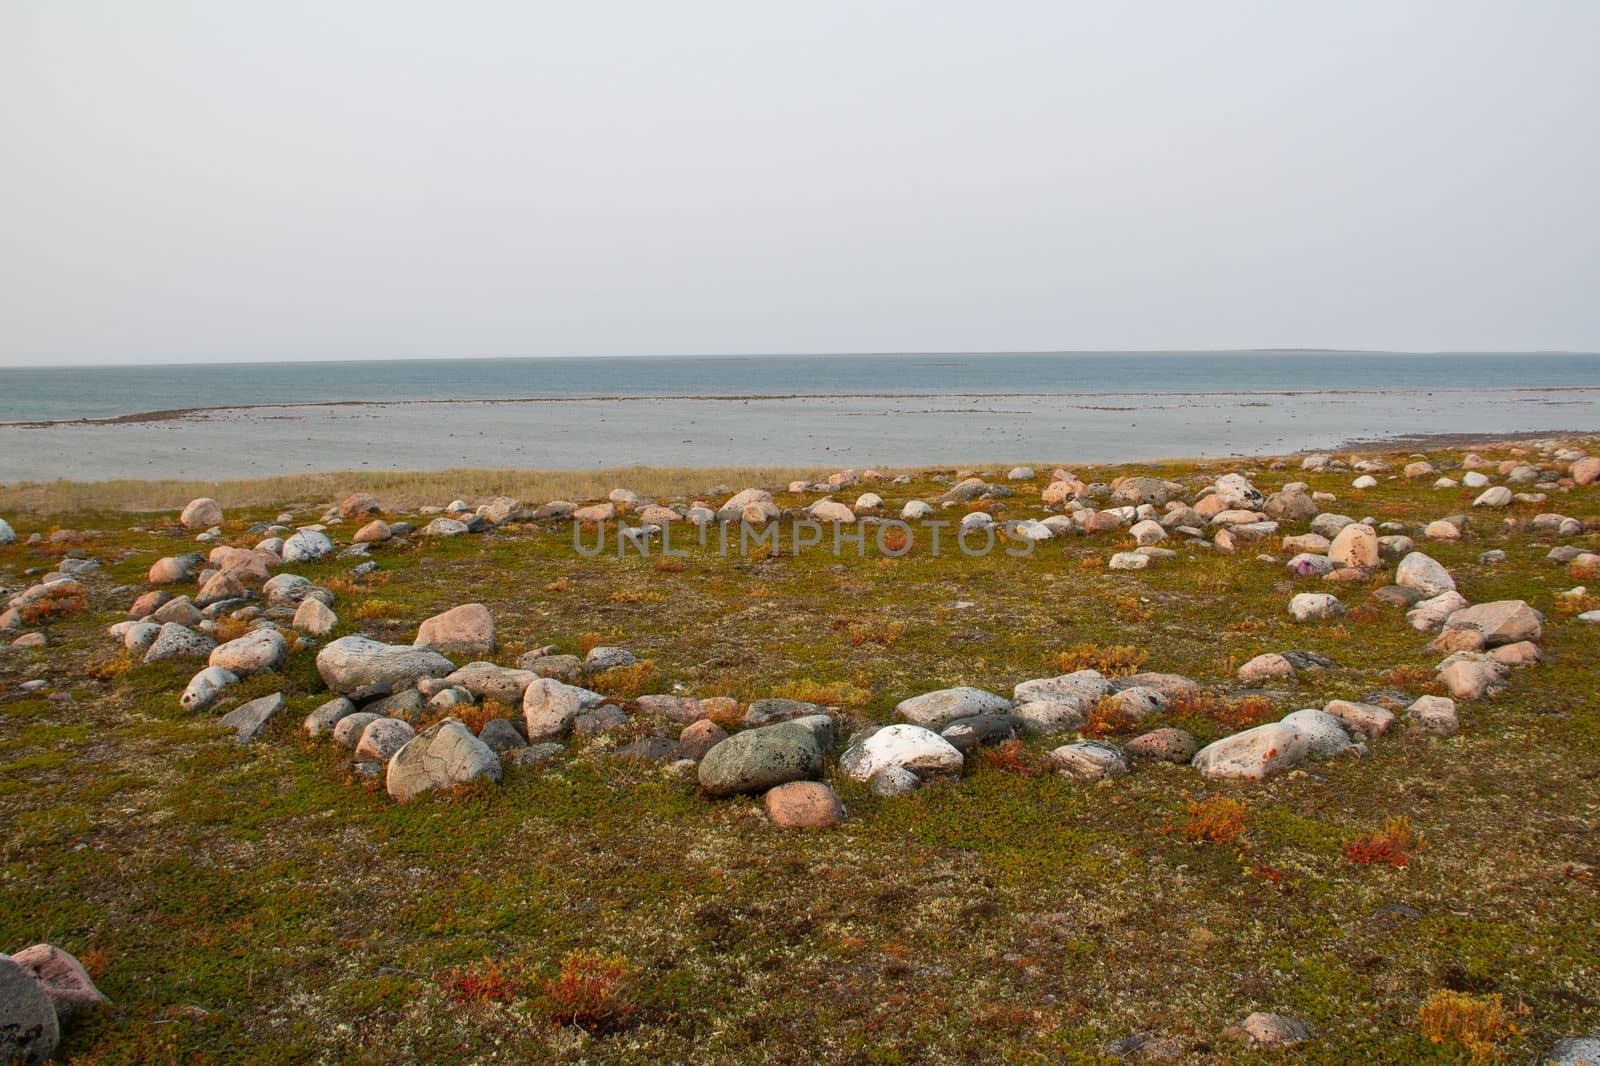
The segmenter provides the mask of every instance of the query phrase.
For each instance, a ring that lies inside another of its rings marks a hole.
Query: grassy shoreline
[[[122,516],[103,498],[81,511],[7,511],[23,542],[0,549],[0,584],[17,585],[74,546],[103,561],[84,614],[47,625],[50,647],[0,654],[0,950],[48,939],[87,959],[115,1006],[71,1030],[61,1058],[88,1063],[184,1061],[920,1062],[1113,1062],[1112,1042],[1139,1032],[1172,1043],[1180,1062],[1459,1062],[1464,1044],[1430,1041],[1418,1018],[1433,996],[1501,997],[1518,1028],[1495,1034],[1495,1055],[1525,1062],[1559,1038],[1600,1027],[1600,969],[1595,962],[1600,670],[1594,639],[1556,597],[1579,580],[1543,558],[1553,540],[1521,529],[1537,510],[1559,510],[1587,523],[1573,544],[1600,545],[1600,489],[1584,488],[1475,519],[1462,541],[1418,544],[1449,568],[1472,601],[1521,597],[1546,614],[1545,663],[1518,672],[1506,693],[1464,705],[1458,737],[1378,737],[1369,756],[1314,763],[1260,785],[1204,781],[1187,768],[1150,765],[1102,787],[1035,772],[1055,738],[1031,740],[1015,763],[977,758],[962,779],[887,800],[828,771],[853,817],[833,832],[776,832],[753,799],[709,801],[687,781],[612,756],[632,733],[575,742],[555,765],[507,774],[501,786],[399,806],[351,768],[347,753],[304,738],[299,719],[327,697],[306,653],[241,685],[228,703],[283,690],[290,706],[255,743],[241,748],[175,701],[192,668],[143,665],[106,640],[157,558],[197,547],[173,522],[176,504]],[[1386,692],[1409,698],[1426,689],[1439,653],[1370,595],[1393,575],[1335,588],[1255,558],[1183,546],[1179,558],[1129,575],[1105,569],[1126,530],[1045,542],[1027,559],[809,554],[729,559],[692,546],[681,570],[644,557],[579,559],[564,526],[517,524],[484,535],[377,547],[378,579],[351,580],[348,559],[281,568],[338,589],[338,630],[409,643],[421,619],[465,601],[490,607],[506,663],[529,647],[620,643],[654,664],[653,688],[742,700],[786,693],[834,705],[843,730],[886,719],[900,698],[963,683],[1003,692],[1092,648],[1194,678],[1210,693],[1234,693],[1238,665],[1260,652],[1304,647],[1339,663],[1274,688],[1278,711]],[[1093,466],[1096,478],[1157,470],[1194,488],[1224,470],[1250,470],[1263,488],[1301,479],[1341,499],[1328,508],[1413,525],[1470,508],[1473,492],[1393,479],[1355,494],[1350,474],[1268,470],[1266,460]],[[417,504],[497,495],[596,497],[619,485],[649,494],[782,483],[821,472],[632,470],[512,492],[509,481],[420,485]],[[546,984],[575,949],[624,960],[633,976],[634,1014],[626,1028],[598,1036],[551,1018]],[[253,544],[248,528],[288,505],[304,523],[366,481],[338,479],[252,500],[222,492],[225,544]],[[1279,1010],[1312,1024],[1316,1038],[1286,1054],[1238,1043],[1230,1029],[1250,1010]],[[1406,866],[1354,863],[1345,850],[1403,814],[1427,840]],[[1185,836],[1192,806],[1220,798],[1242,803],[1242,831],[1226,843]],[[1328,590],[1353,608],[1338,621],[1297,626],[1283,612],[1292,592]],[[863,485],[897,505],[944,489],[919,471],[909,486]],[[1049,467],[1005,502],[1012,516],[1036,515]],[[72,544],[24,544],[30,533],[93,526],[105,532]],[[1182,723],[1206,740],[1232,727],[1199,716]],[[398,480],[386,511],[411,508]],[[816,498],[778,493],[781,507]]]

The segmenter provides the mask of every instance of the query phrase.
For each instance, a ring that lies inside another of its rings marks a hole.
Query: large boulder
[[[53,1057],[60,1039],[60,1028],[55,1007],[39,984],[22,965],[5,956],[0,956],[0,1062],[34,1065],[46,1063]]]
[[[480,661],[468,663],[445,678],[449,683],[465,689],[478,699],[493,699],[499,702],[514,706],[521,703],[528,685],[539,676],[532,671],[505,667],[489,662]]]
[[[276,630],[263,628],[218,646],[209,653],[208,664],[228,671],[240,677],[276,669],[284,664],[288,656],[288,645],[281,633]]]
[[[768,818],[775,826],[795,828],[827,828],[838,825],[845,820],[847,813],[837,794],[829,785],[821,782],[796,780],[777,785],[766,793],[763,802]]]
[[[467,656],[491,655],[497,648],[494,621],[486,606],[480,603],[469,603],[451,609],[423,621],[419,627],[414,646],[434,649],[442,652]]]
[[[223,510],[215,499],[202,497],[191,500],[181,511],[179,521],[187,530],[204,530],[222,524],[224,520]]]
[[[524,719],[529,740],[535,742],[560,738],[569,732],[575,719],[581,714],[599,707],[605,702],[605,697],[599,693],[550,678],[540,677],[529,682],[524,691],[522,703]]]
[[[160,633],[146,652],[143,661],[148,664],[183,658],[197,659],[206,657],[217,645],[211,637],[196,632],[177,622],[168,622],[162,625]]]
[[[498,755],[455,718],[446,718],[413,737],[390,758],[386,774],[386,788],[391,797],[405,803],[428,790],[444,789],[486,778],[497,782],[501,780],[502,770]]]
[[[406,645],[389,645],[362,635],[351,635],[331,642],[318,653],[316,663],[318,672],[329,689],[337,693],[347,694],[369,686],[387,684],[392,691],[410,687],[423,677],[444,677],[455,670],[454,664],[438,652]]]
[[[1014,713],[1024,731],[1035,734],[1050,735],[1074,729],[1083,724],[1089,711],[1098,700],[1112,692],[1114,684],[1095,670],[1081,670],[1069,674],[1023,681],[1013,689]]]
[[[847,750],[840,760],[840,771],[853,780],[866,782],[885,767],[897,767],[911,772],[924,779],[935,776],[960,774],[964,765],[964,758],[959,750],[938,734],[919,726],[908,724],[896,724],[877,730]]]
[[[719,796],[762,792],[787,782],[819,778],[823,771],[825,753],[816,733],[799,720],[743,730],[712,746],[699,761],[698,778],[702,788],[710,795]]]
[[[1542,634],[1541,616],[1523,600],[1501,600],[1463,608],[1449,615],[1445,622],[1446,629],[1466,629],[1481,633],[1488,648],[1525,641],[1537,641]]]
[[[315,561],[333,553],[333,544],[323,533],[313,530],[299,530],[285,540],[282,552],[282,558],[285,563]]]
[[[365,492],[356,492],[346,497],[337,508],[339,517],[346,520],[350,520],[381,512],[381,506],[375,497]]]
[[[1420,552],[1411,552],[1402,559],[1396,569],[1395,584],[1401,587],[1413,589],[1426,597],[1433,597],[1456,589],[1455,581],[1447,569],[1429,556]]]
[[[1215,779],[1241,779],[1258,781],[1298,765],[1309,752],[1309,742],[1305,733],[1294,725],[1279,722],[1265,724],[1219,739],[1198,751],[1191,763],[1204,777]]]
[[[1377,566],[1380,556],[1377,532],[1373,527],[1362,523],[1352,523],[1339,531],[1332,541],[1327,553],[1328,558],[1338,565],[1353,567],[1371,568]]]
[[[895,708],[895,714],[907,721],[933,731],[941,731],[953,721],[982,714],[1005,713],[1011,710],[1012,702],[1000,695],[970,686],[960,686],[927,693],[901,701]]]

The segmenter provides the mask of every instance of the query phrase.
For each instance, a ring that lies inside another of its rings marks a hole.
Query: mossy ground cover
[[[1497,1053],[1524,1062],[1559,1037],[1600,1028],[1600,662],[1595,631],[1558,610],[1557,592],[1581,582],[1544,558],[1552,543],[1478,512],[1462,542],[1421,545],[1452,570],[1470,600],[1522,597],[1546,614],[1546,664],[1517,672],[1505,694],[1462,706],[1462,733],[1448,741],[1396,732],[1373,742],[1371,758],[1316,762],[1262,785],[1207,783],[1187,768],[1142,764],[1130,776],[1096,788],[977,757],[962,779],[889,800],[837,779],[852,820],[821,834],[774,830],[754,800],[707,801],[690,780],[608,756],[616,739],[573,743],[568,756],[537,770],[507,770],[504,783],[399,806],[349,769],[347,752],[303,737],[299,720],[325,697],[308,653],[231,691],[221,706],[282,689],[290,708],[245,748],[176,704],[191,668],[133,662],[102,635],[152,561],[195,547],[168,514],[75,513],[14,516],[18,532],[103,529],[82,545],[105,563],[85,614],[49,625],[50,648],[0,655],[0,949],[48,939],[85,958],[115,1005],[69,1031],[62,1054],[75,1062],[293,1061],[1101,1062],[1111,1041],[1137,1031],[1172,1039],[1190,1061],[1457,1062],[1465,1049],[1425,1036],[1418,1011],[1440,989],[1501,998],[1517,1014]],[[1194,547],[1139,574],[1105,569],[1124,533],[1041,543],[1030,556],[929,557],[923,541],[901,560],[818,550],[753,559],[692,546],[681,568],[649,556],[578,558],[566,526],[515,525],[490,534],[377,548],[378,578],[347,583],[348,559],[283,569],[337,585],[340,629],[409,642],[420,619],[466,601],[490,606],[507,663],[525,648],[620,643],[656,665],[649,687],[745,699],[784,693],[835,704],[851,724],[884,720],[900,698],[956,683],[995,689],[1059,671],[1059,657],[1087,645],[1143,651],[1145,669],[1180,672],[1226,694],[1239,664],[1261,652],[1304,647],[1340,664],[1285,688],[1279,711],[1372,694],[1420,695],[1438,657],[1392,607],[1363,608],[1336,622],[1294,625],[1284,610],[1293,592],[1332,590],[1355,609],[1378,584],[1334,587],[1253,558]],[[1199,485],[1227,469],[1255,469],[1264,488],[1299,479],[1342,497],[1330,510],[1413,524],[1468,509],[1474,493],[1395,479],[1358,494],[1346,474],[1267,473],[1260,465],[1176,464],[1094,469],[1094,479],[1149,472]],[[550,984],[575,950],[621,962],[631,1011],[606,1029],[569,1024]],[[1258,1008],[1310,1022],[1317,1039],[1287,1053],[1253,1051],[1224,1032]],[[1404,814],[1426,843],[1404,866],[1352,863],[1344,849]],[[1192,804],[1220,794],[1245,803],[1244,828],[1233,843],[1195,842],[1182,831]],[[1600,491],[1582,488],[1510,515],[1556,510],[1592,523],[1574,543],[1595,547]],[[52,565],[59,547],[0,547],[0,584]],[[945,487],[921,476],[911,486],[869,486],[891,501],[936,497]],[[277,506],[228,510],[227,541],[250,545],[245,529]],[[1038,516],[1041,480],[1018,485],[1006,517]],[[1178,722],[1209,740],[1229,727],[1194,713]],[[1499,566],[1475,561],[1489,547],[1508,552]],[[34,676],[50,682],[37,696],[16,687]]]

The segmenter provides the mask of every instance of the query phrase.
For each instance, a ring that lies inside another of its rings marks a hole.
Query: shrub
[[[593,631],[583,633],[577,639],[578,652],[579,656],[585,656],[596,647],[609,644],[619,639],[619,631],[612,629],[603,632]]]
[[[397,602],[374,597],[357,605],[351,613],[355,618],[364,620],[398,618],[405,612],[405,606]]]
[[[1079,730],[1084,736],[1092,738],[1101,738],[1131,731],[1137,723],[1117,699],[1108,696],[1100,699],[1090,711],[1083,726]]]
[[[1441,688],[1437,681],[1435,671],[1426,667],[1414,664],[1402,664],[1393,668],[1381,678],[1386,686],[1408,691],[1439,692]]]
[[[570,581],[565,578],[561,578],[543,585],[543,591],[553,593],[563,593],[569,591],[571,587]]]
[[[485,959],[478,967],[450,970],[443,975],[442,982],[457,1004],[480,1002],[509,1003],[527,990],[527,980],[519,974],[503,968],[499,962]]]
[[[249,622],[227,617],[217,619],[214,634],[214,638],[220,643],[225,643],[246,635],[252,631],[252,627]]]
[[[1012,739],[993,746],[980,748],[975,754],[978,765],[1002,772],[1027,777],[1037,777],[1046,774],[1050,768],[1047,760],[1026,748],[1020,740]]]
[[[1246,803],[1223,796],[1213,796],[1201,801],[1189,803],[1188,818],[1181,828],[1181,832],[1185,839],[1196,842],[1208,842],[1220,844],[1231,844],[1237,842],[1245,829],[1247,817]]]
[[[886,552],[894,553],[902,551],[909,543],[909,536],[905,530],[896,526],[892,526],[885,531],[882,538],[882,545]]]
[[[1350,861],[1360,864],[1384,864],[1396,867],[1406,866],[1414,854],[1425,845],[1425,837],[1413,828],[1407,816],[1396,816],[1386,820],[1382,829],[1345,846],[1345,854]]]
[[[592,690],[619,700],[632,700],[652,689],[659,683],[659,672],[653,661],[645,660],[631,665],[614,668],[595,675],[589,679],[588,685]]]
[[[632,996],[636,975],[632,967],[621,957],[603,955],[594,951],[574,951],[564,956],[558,976],[546,982],[544,1007],[548,1017],[559,1024],[569,1024],[595,1034],[613,1032],[625,1027],[631,1020],[636,1011]]]
[[[859,647],[869,643],[885,648],[892,647],[904,630],[904,624],[898,621],[892,621],[876,618],[857,618],[842,617],[832,620],[832,629],[845,631],[852,647]]]
[[[79,613],[87,609],[87,600],[84,590],[74,582],[57,582],[46,587],[39,597],[19,608],[18,617],[24,624],[35,625],[55,617]]]
[[[1476,1066],[1489,1063],[1496,1057],[1496,1045],[1503,1039],[1515,1035],[1518,1031],[1514,1019],[1527,1012],[1523,1007],[1507,1007],[1499,994],[1477,997],[1449,990],[1440,990],[1431,994],[1418,1010],[1418,1019],[1423,1035],[1433,1044],[1453,1042],[1462,1046],[1468,1053],[1468,1062]]]
[[[1132,646],[1102,646],[1094,644],[1081,644],[1056,655],[1051,662],[1064,673],[1085,669],[1094,669],[1109,677],[1124,676],[1136,673],[1147,658],[1147,652]]]
[[[1275,715],[1275,710],[1270,700],[1264,697],[1249,697],[1244,699],[1232,700],[1210,693],[1188,693],[1179,696],[1169,704],[1169,713],[1176,719],[1200,719],[1231,731],[1235,731],[1262,723]]]

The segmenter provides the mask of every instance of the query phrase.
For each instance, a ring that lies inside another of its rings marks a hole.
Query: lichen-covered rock
[[[492,654],[497,648],[494,621],[486,606],[480,603],[469,603],[451,609],[422,621],[414,643],[418,647],[431,648],[444,653],[468,656],[484,656]]]
[[[1130,758],[1151,759],[1183,765],[1187,765],[1191,761],[1199,746],[1196,737],[1184,730],[1172,727],[1162,727],[1135,737],[1123,745],[1123,753]]]
[[[1281,720],[1283,724],[1299,729],[1306,736],[1308,747],[1307,754],[1312,757],[1324,758],[1341,754],[1353,745],[1349,735],[1339,719],[1323,710],[1311,708],[1294,711]]]
[[[368,723],[362,732],[355,749],[355,758],[385,763],[402,747],[416,735],[411,723],[396,718],[380,717]]]
[[[274,629],[256,629],[241,637],[218,646],[210,652],[208,662],[210,666],[221,668],[241,677],[276,669],[284,664],[288,656],[288,645],[281,633]]]
[[[1288,609],[1290,615],[1296,622],[1303,622],[1325,620],[1341,616],[1344,612],[1344,608],[1337,598],[1328,593],[1300,593],[1291,598]]]
[[[701,787],[712,796],[724,796],[745,793],[758,793],[786,782],[818,778],[823,770],[825,753],[815,733],[800,722],[790,721],[742,731],[715,745],[700,760],[697,773]]]
[[[422,677],[443,677],[455,671],[455,664],[436,651],[404,645],[389,645],[365,636],[353,635],[334,640],[318,652],[316,667],[325,684],[334,692],[347,694],[368,686],[386,683],[392,691],[412,686]]]
[[[514,706],[521,703],[528,685],[539,676],[532,671],[505,667],[487,661],[469,662],[450,674],[445,680],[466,690],[479,699],[493,699],[499,702]]]
[[[216,646],[216,642],[208,636],[195,632],[176,622],[169,622],[163,625],[159,634],[150,646],[143,659],[146,665],[175,659],[197,659],[207,657]]]
[[[333,553],[333,543],[323,533],[313,530],[299,530],[286,539],[282,551],[282,559],[286,563],[314,561]]]
[[[1050,760],[1055,769],[1064,776],[1081,781],[1096,781],[1126,775],[1129,771],[1129,763],[1121,750],[1113,745],[1098,741],[1083,741],[1058,747],[1050,753]]]
[[[852,779],[865,782],[884,767],[894,766],[913,772],[921,778],[960,774],[964,765],[964,758],[959,750],[938,734],[920,726],[898,723],[876,731],[850,748],[840,759],[840,771]]]
[[[895,715],[911,723],[938,732],[957,720],[983,714],[1007,713],[1011,710],[1012,702],[1003,696],[970,686],[961,686],[930,692],[903,700],[895,708]]]
[[[24,967],[6,956],[0,956],[0,1061],[21,1063],[30,1066],[47,1062],[53,1057],[60,1039],[60,1029],[56,1009],[40,985]]]
[[[1414,589],[1425,597],[1434,597],[1443,593],[1455,591],[1456,587],[1453,577],[1445,567],[1429,556],[1420,552],[1411,552],[1401,560],[1396,569],[1395,584],[1401,587]]]
[[[528,739],[533,742],[557,739],[569,733],[575,719],[581,714],[601,706],[606,698],[599,693],[550,678],[535,678],[524,689],[522,705]]]
[[[307,734],[312,737],[316,737],[331,734],[335,726],[344,718],[356,712],[355,704],[345,696],[339,696],[320,705],[305,718],[304,727]]]
[[[1280,722],[1264,724],[1220,739],[1196,752],[1192,765],[1205,777],[1215,779],[1233,778],[1258,781],[1277,773],[1291,769],[1303,761],[1309,750],[1309,743],[1305,734],[1295,726]]]
[[[11,960],[31,976],[55,1010],[59,1024],[64,1027],[78,1015],[110,1002],[98,989],[79,960],[64,950],[46,942],[22,949],[11,956]]]
[[[501,764],[496,754],[464,725],[454,718],[446,718],[413,737],[390,758],[386,774],[386,788],[391,797],[404,803],[429,790],[449,788],[482,779],[498,782],[502,776]]]
[[[1448,629],[1469,629],[1482,634],[1486,645],[1491,648],[1524,641],[1538,641],[1542,634],[1541,616],[1523,600],[1501,600],[1462,608],[1449,615],[1444,622]]]
[[[274,716],[284,708],[285,702],[283,693],[276,693],[244,703],[217,720],[218,727],[233,729],[235,733],[235,743],[244,744],[254,739]]]

